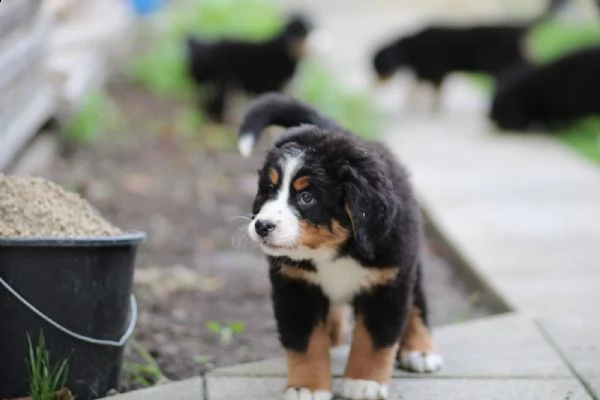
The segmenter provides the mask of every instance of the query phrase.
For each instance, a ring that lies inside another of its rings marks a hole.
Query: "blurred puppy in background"
[[[474,26],[454,26],[432,25],[414,34],[399,38],[379,48],[375,53],[372,60],[375,73],[381,81],[390,77],[401,68],[406,68],[412,71],[420,83],[427,83],[433,87],[437,95],[446,76],[454,72],[473,72],[489,74],[494,77],[512,65],[526,61],[525,39],[527,34],[532,27],[553,15],[566,4],[566,0],[549,0],[550,3],[542,15],[526,23],[509,23]]]
[[[187,38],[188,62],[188,70],[191,77],[197,84],[208,90],[207,97],[203,99],[202,106],[208,116],[221,123],[224,119],[228,95],[233,91],[240,90],[253,95],[274,91],[281,91],[286,83],[294,76],[298,62],[303,58],[305,51],[305,43],[311,29],[310,23],[302,16],[296,15],[291,17],[281,31],[271,39],[260,42],[253,42],[242,40],[226,39],[210,42],[191,37]]]
[[[490,119],[502,130],[556,129],[582,117],[600,115],[600,95],[598,89],[600,85],[600,47],[591,47],[571,53],[557,60],[541,66],[534,66],[526,64],[516,65],[499,77],[494,95],[490,112]]]

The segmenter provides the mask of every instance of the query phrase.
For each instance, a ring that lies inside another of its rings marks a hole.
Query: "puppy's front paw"
[[[403,369],[408,371],[420,373],[428,373],[437,371],[443,366],[443,359],[441,355],[432,352],[412,351],[401,351],[398,358],[398,366]]]
[[[314,391],[310,389],[306,388],[288,388],[284,393],[284,400],[332,400],[332,393],[328,391],[318,390]]]
[[[375,381],[369,380],[365,380],[345,379],[343,386],[342,395],[344,399],[349,400],[386,400],[388,396],[388,389],[387,385],[381,384]]]

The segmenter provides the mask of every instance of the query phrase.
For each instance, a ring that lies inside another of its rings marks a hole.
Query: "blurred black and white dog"
[[[365,141],[345,130],[307,105],[279,94],[266,94],[251,103],[239,129],[241,143],[256,142],[267,125],[276,125],[289,128],[270,149],[259,172],[258,189],[253,205],[253,218],[248,228],[249,236],[257,242],[268,258],[274,310],[281,342],[287,353],[288,381],[284,396],[286,400],[312,399],[327,400],[332,398],[329,348],[340,343],[342,322],[340,308],[348,305],[353,308],[356,322],[343,387],[343,396],[348,399],[387,399],[388,383],[396,360],[402,368],[417,372],[433,372],[441,367],[442,359],[434,350],[427,323],[427,308],[422,285],[421,262],[421,216],[404,169],[382,144]]]
[[[207,42],[191,37],[187,38],[188,60],[188,71],[193,80],[199,85],[210,92],[203,102],[203,108],[212,119],[219,121],[223,121],[228,94],[235,90],[241,90],[253,95],[274,91],[280,91],[284,86],[294,75],[298,61],[305,55],[305,42],[311,29],[309,22],[304,18],[298,15],[292,17],[278,34],[266,41],[256,42],[241,40],[225,39],[212,42]]]
[[[490,112],[490,119],[500,128],[504,130],[552,129],[561,127],[579,118],[600,114],[600,46],[576,51],[552,62],[539,66],[524,64],[515,66],[501,76],[497,83]]]
[[[533,26],[553,15],[566,4],[566,0],[549,0],[550,4],[541,16],[524,23],[506,23],[472,26],[431,25],[414,34],[398,38],[376,50],[372,60],[375,73],[382,80],[391,77],[398,69],[405,68],[411,70],[419,81],[429,83],[438,91],[447,75],[454,72],[473,72],[489,74],[494,77],[513,64],[526,61],[527,57],[525,36]]]

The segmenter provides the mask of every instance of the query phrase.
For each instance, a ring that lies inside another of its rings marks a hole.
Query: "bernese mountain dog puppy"
[[[513,67],[499,78],[493,98],[489,117],[500,129],[522,131],[532,129],[555,129],[563,127],[579,118],[596,115],[600,115],[600,95],[598,91],[600,84],[600,47],[596,46],[576,51],[545,65],[535,66],[525,64]]]
[[[252,206],[253,217],[247,232],[267,256],[274,309],[280,340],[287,353],[288,380],[284,398],[288,400],[323,400],[332,398],[329,348],[340,343],[340,308],[348,304],[353,308],[355,324],[342,394],[347,399],[387,399],[388,384],[395,362],[399,367],[416,372],[434,372],[442,366],[442,358],[435,353],[427,322],[427,306],[422,284],[421,251],[423,232],[420,211],[404,169],[382,144],[366,141],[348,132],[304,103],[280,94],[266,94],[250,103],[239,130],[241,140],[250,137],[257,139],[266,126],[277,125],[288,128],[267,153],[258,177],[258,191]]]
[[[438,89],[447,75],[453,72],[477,72],[489,74],[494,76],[509,66],[524,59],[524,55],[522,51],[522,40],[530,25],[512,24],[508,25],[466,27],[434,25],[426,28],[412,35],[403,37],[378,49],[373,58],[373,69],[381,80],[388,78],[400,68],[404,67],[413,71],[418,79],[429,83]]]
[[[381,81],[390,77],[401,68],[412,70],[418,80],[432,85],[438,92],[446,76],[454,72],[472,72],[489,74],[494,78],[509,66],[525,61],[527,57],[525,50],[525,38],[531,27],[548,18],[564,5],[566,0],[550,0],[550,4],[542,15],[526,23],[509,23],[475,26],[454,26],[432,25],[414,34],[402,37],[380,47],[375,53],[372,59],[373,70]]]
[[[205,88],[209,92],[203,102],[202,107],[211,118],[219,122],[223,122],[228,93],[233,90],[241,90],[253,95],[282,90],[284,86],[293,76],[296,70],[297,63],[303,58],[305,51],[305,42],[311,29],[309,22],[303,17],[295,14],[288,22],[279,33],[269,40],[258,42],[251,42],[242,40],[226,39],[211,42],[207,42],[191,37],[187,38],[188,61],[188,70],[189,74],[196,84]]]

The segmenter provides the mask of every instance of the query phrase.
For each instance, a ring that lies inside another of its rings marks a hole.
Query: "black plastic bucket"
[[[27,395],[29,378],[27,367],[28,351],[27,334],[35,345],[42,330],[52,362],[69,358],[69,377],[67,386],[79,400],[93,399],[104,396],[111,389],[118,389],[123,355],[123,346],[135,326],[137,310],[132,290],[135,257],[138,245],[146,235],[141,232],[132,232],[119,237],[62,239],[45,238],[37,239],[0,239],[0,399]]]

